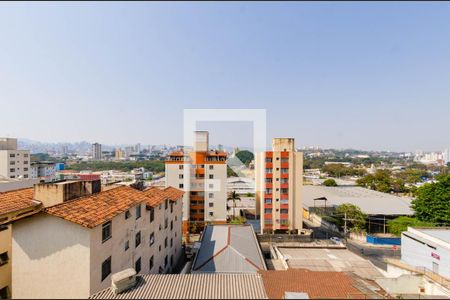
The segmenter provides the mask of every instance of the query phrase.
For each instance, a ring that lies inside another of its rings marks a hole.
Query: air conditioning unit
[[[136,272],[133,268],[129,268],[112,275],[111,279],[112,283],[111,288],[114,294],[119,294],[134,287],[136,284]]]

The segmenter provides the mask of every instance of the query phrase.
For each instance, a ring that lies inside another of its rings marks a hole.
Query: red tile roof
[[[353,286],[353,279],[344,273],[340,272],[332,272],[312,271],[301,269],[289,269],[285,271],[258,271],[262,276],[265,288],[269,299],[280,299],[284,298],[285,292],[300,292],[307,293],[310,298],[365,298],[365,295]]]
[[[38,206],[41,204],[33,200],[33,188],[25,188],[23,189],[14,190],[6,192],[0,192],[0,215],[10,213],[21,210]]]
[[[106,191],[68,201],[45,209],[44,211],[49,214],[78,224],[89,228],[93,228],[110,220],[120,213],[124,212],[137,204],[142,203],[153,207],[168,199],[176,201],[182,196],[183,192],[173,188],[168,188],[161,190],[154,187],[143,192],[127,186],[121,186]],[[175,196],[179,196],[177,199],[171,199]]]

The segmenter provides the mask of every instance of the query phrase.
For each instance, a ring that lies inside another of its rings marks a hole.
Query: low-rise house
[[[29,216],[38,212],[41,206],[40,202],[33,201],[33,188],[25,188],[11,191],[0,192],[0,299],[6,298],[10,298],[12,289],[11,282],[12,248],[11,250],[11,235],[12,231],[11,227],[11,223],[16,220]]]
[[[13,268],[12,281],[14,298],[84,298],[111,285],[111,274],[132,267],[139,273],[147,274],[154,273],[170,273],[175,266],[182,252],[181,245],[181,221],[183,192],[173,188],[168,188],[163,190],[153,189],[141,192],[130,187],[123,186],[100,192],[100,182],[65,181],[58,183],[35,185],[34,199],[41,201],[44,207],[43,211],[29,218],[14,223],[12,235]]]

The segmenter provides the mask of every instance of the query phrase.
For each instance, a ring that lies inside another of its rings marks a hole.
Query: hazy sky
[[[96,141],[104,143],[182,144],[183,108],[267,108],[267,139],[277,136],[295,136],[297,146],[316,145],[326,147],[391,150],[438,150],[450,146],[450,2],[425,3],[354,2],[334,3],[321,2],[251,3],[162,3],[149,2],[123,3],[0,3],[0,136],[27,138],[43,141]],[[230,125],[223,123],[210,128],[213,142],[227,145],[246,144],[252,135],[251,124]]]

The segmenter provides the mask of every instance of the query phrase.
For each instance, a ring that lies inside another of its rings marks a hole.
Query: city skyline
[[[47,142],[90,141],[104,144],[145,143],[178,145],[182,143],[183,108],[267,108],[267,145],[273,137],[294,137],[299,145],[318,145],[324,148],[349,148],[366,150],[413,151],[434,151],[448,148],[450,140],[441,133],[450,111],[448,80],[450,76],[450,34],[449,3],[292,3],[222,3],[208,4],[134,3],[130,5],[121,3],[64,3],[2,3],[0,11],[0,30],[4,43],[0,49],[2,104],[0,136],[27,138]],[[222,140],[211,144],[237,145],[248,138],[249,130],[215,129],[211,124],[207,129]]]

